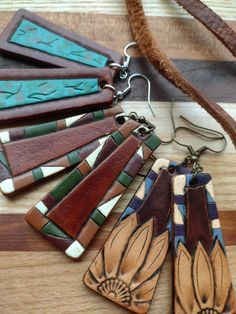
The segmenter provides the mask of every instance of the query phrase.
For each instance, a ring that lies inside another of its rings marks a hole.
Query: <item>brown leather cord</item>
[[[199,0],[175,0],[181,6],[195,18],[199,21],[221,41],[236,58],[236,32],[218,15],[206,5]]]
[[[236,148],[236,123],[234,119],[216,103],[204,95],[183,76],[175,66],[167,57],[165,53],[160,49],[157,42],[152,35],[147,22],[142,5],[142,0],[126,0],[130,22],[134,35],[135,39],[138,43],[140,49],[143,54],[154,67],[167,79],[175,86],[179,88],[183,92],[188,95],[201,106],[221,124],[224,129],[230,136]]]

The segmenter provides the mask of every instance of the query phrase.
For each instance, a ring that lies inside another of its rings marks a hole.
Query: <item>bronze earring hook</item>
[[[173,113],[174,101],[173,99],[172,101],[170,111],[171,118],[173,130],[172,136],[175,143],[188,149],[189,153],[184,159],[181,164],[186,165],[186,166],[191,165],[193,169],[193,173],[196,174],[203,171],[203,167],[199,164],[199,159],[202,153],[207,150],[217,154],[222,152],[226,149],[227,143],[227,141],[225,135],[219,131],[204,127],[198,125],[192,122],[188,119],[185,117],[181,115],[180,118],[182,119],[193,127],[208,133],[210,133],[219,136],[210,136],[185,126],[180,126],[176,127],[176,126]],[[221,140],[223,141],[223,146],[220,150],[215,150],[210,147],[205,145],[195,150],[191,145],[180,142],[177,138],[177,132],[180,130],[184,130],[212,141]]]

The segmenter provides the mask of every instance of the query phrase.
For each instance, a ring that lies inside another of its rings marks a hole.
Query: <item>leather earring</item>
[[[200,133],[186,127],[174,127],[174,141],[178,144],[187,148],[190,154],[185,158],[181,164],[192,168],[192,174],[187,174],[177,175],[173,180],[173,190],[174,194],[173,201],[173,235],[172,244],[173,266],[173,313],[220,313],[224,314],[229,313],[234,313],[236,310],[236,302],[225,249],[216,204],[214,198],[214,193],[211,176],[207,173],[203,173],[203,168],[199,162],[200,155],[205,151],[209,150],[215,153],[221,153],[225,148],[227,143],[224,135],[216,131],[201,127],[184,118],[184,120],[199,130],[201,129],[214,134],[215,137],[203,136],[213,140],[222,140],[224,143],[223,148],[218,151],[211,149],[210,147],[204,146],[196,150],[191,146],[183,143],[177,140],[177,131],[183,129],[199,134]]]
[[[70,117],[64,119],[24,128],[17,128],[0,133],[1,146],[0,151],[0,187],[3,194],[9,195],[17,192],[54,174],[76,165],[83,161],[88,155],[94,151],[107,136],[118,129],[121,125],[118,120],[123,120],[123,109],[119,106],[115,106],[111,108]]]
[[[69,257],[78,258],[81,256],[104,221],[130,184],[142,166],[152,153],[160,144],[160,140],[152,133],[148,127],[137,122],[132,119],[127,121],[116,131],[110,136],[90,155],[81,163],[60,183],[39,202],[26,216],[26,220],[43,235],[60,249],[64,251]]]
[[[0,123],[3,124],[26,121],[30,119],[32,123],[37,118],[48,118],[66,114],[68,115],[89,112],[93,110],[100,110],[110,106],[113,102],[114,96],[111,90],[102,88],[102,85],[112,83],[111,71],[107,68],[99,69],[95,68],[82,67],[78,69],[27,69],[23,71],[20,69],[0,70]]]
[[[90,266],[84,277],[84,282],[87,286],[101,295],[118,304],[136,313],[146,313],[149,309],[168,249],[171,238],[171,179],[176,174],[188,172],[185,167],[179,166],[177,168],[175,163],[163,158],[160,158],[155,162],[145,178],[143,182],[121,216],[105,243],[103,247]]]
[[[226,254],[217,210],[215,201],[211,176],[206,173],[199,173],[195,175],[180,175],[175,178],[173,182],[174,194],[173,251],[173,313],[235,313],[236,309],[236,301]]]
[[[115,63],[120,64],[122,60],[121,54],[105,47],[85,37],[69,31],[55,24],[50,22],[35,14],[23,9],[19,9],[15,14],[4,31],[2,33],[0,37],[0,48],[3,52],[15,55],[16,56],[30,59],[39,63],[54,66],[65,68],[72,68],[77,67],[80,72],[80,66],[87,66],[95,68],[102,68],[107,66],[111,63]],[[117,73],[115,68],[112,72],[114,77]]]

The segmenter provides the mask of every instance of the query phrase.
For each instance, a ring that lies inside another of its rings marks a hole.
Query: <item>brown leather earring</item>
[[[217,153],[223,151],[226,146],[226,140],[224,136],[218,132],[197,126],[186,119],[194,128],[203,129],[208,132],[215,133],[218,137],[212,137],[212,139],[224,140],[224,144],[222,150],[216,151],[206,146],[196,150],[191,146],[179,142],[176,137],[177,131],[187,127],[182,127],[174,128],[174,141],[178,144],[188,148],[189,154],[184,160],[182,164],[188,166],[192,166],[192,174],[187,174],[177,175],[173,180],[173,233],[172,244],[173,266],[173,313],[200,313],[204,314],[208,313],[217,314],[236,313],[236,301],[228,264],[219,218],[216,205],[214,198],[214,193],[211,176],[204,172],[199,162],[199,158],[202,153],[207,150]]]
[[[77,258],[81,256],[104,221],[130,184],[142,166],[156,148],[160,145],[160,141],[157,136],[153,134],[147,126],[139,123],[132,119],[128,119],[119,129],[112,134],[91,154],[82,162],[51,191],[38,203],[30,210],[26,216],[26,221],[39,231],[47,239],[53,243],[70,257]]]
[[[118,105],[108,109],[68,117],[64,119],[27,127],[23,128],[17,128],[0,133],[0,140],[1,144],[0,153],[0,188],[3,194],[9,195],[17,192],[27,187],[48,177],[80,163],[100,145],[105,139],[109,135],[117,130],[121,125],[120,123],[123,119],[123,109]]]
[[[179,166],[167,159],[159,158],[153,165],[141,185],[121,216],[105,243],[103,247],[90,266],[84,277],[84,283],[90,288],[101,295],[118,304],[136,313],[147,313],[152,301],[157,283],[160,277],[161,270],[168,250],[171,239],[171,180],[174,175],[188,172],[185,167]]]

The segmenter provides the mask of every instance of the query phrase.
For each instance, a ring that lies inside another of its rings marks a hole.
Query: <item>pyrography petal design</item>
[[[127,248],[122,259],[118,276],[121,279],[129,285],[131,282],[134,276],[142,265],[146,256],[147,256],[147,251],[149,248],[150,243],[152,239],[153,233],[153,218],[139,228],[135,232],[131,237],[128,244]]]
[[[200,242],[199,242],[196,250],[194,259],[193,268],[193,278],[196,296],[202,310],[203,309],[211,309],[213,308],[214,296],[214,286],[213,273],[210,260],[204,248]]]
[[[104,260],[106,276],[108,278],[113,278],[117,276],[118,269],[120,264],[120,260],[123,252],[124,252],[128,242],[130,236],[135,229],[137,225],[137,219],[135,214],[133,214],[123,221],[114,229],[113,230],[110,235],[104,246]]]
[[[167,229],[166,231],[159,236],[154,239],[151,244],[148,255],[142,267],[135,276],[131,284],[131,290],[132,290],[138,285],[150,278],[156,270],[158,270],[162,265],[166,256],[168,250],[169,244],[169,233]]]
[[[193,284],[192,279],[192,258],[188,251],[182,243],[180,243],[178,248],[177,255],[175,263],[175,269],[176,273],[175,278],[175,285],[176,293],[184,310],[188,314],[193,314],[197,313],[200,309],[196,301],[195,297]]]
[[[224,253],[218,240],[217,240],[215,244],[211,255],[213,272],[214,273],[215,291],[214,309],[215,309],[220,312],[222,312],[223,311],[229,295],[229,293],[231,286],[231,279],[228,264],[227,259]]]
[[[147,313],[155,290],[156,285],[160,275],[160,269],[163,263],[168,248],[169,240],[169,235],[168,231],[153,239],[153,219],[151,219],[143,225],[138,228],[136,214],[134,213],[125,219],[114,228],[105,244],[104,249],[100,251],[98,255],[84,277],[85,284],[107,298],[129,309],[138,313]]]

